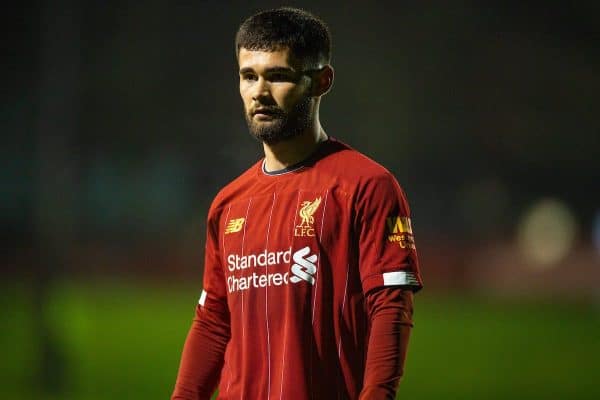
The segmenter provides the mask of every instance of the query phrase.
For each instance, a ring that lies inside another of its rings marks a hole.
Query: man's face
[[[244,104],[246,120],[251,134],[261,141],[271,145],[299,135],[312,124],[313,102],[310,93],[310,78],[303,73],[301,64],[295,60],[287,48],[274,51],[254,51],[241,48],[238,57],[239,64],[240,92]]]

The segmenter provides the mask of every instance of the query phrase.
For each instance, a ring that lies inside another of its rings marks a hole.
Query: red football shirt
[[[362,387],[369,331],[369,326],[364,301],[367,292],[382,286],[408,286],[418,291],[421,283],[408,206],[404,193],[391,173],[375,162],[331,137],[305,162],[274,174],[266,173],[260,161],[219,192],[209,210],[204,287],[199,306],[229,311],[231,338],[227,346],[219,386],[219,399],[357,399]]]

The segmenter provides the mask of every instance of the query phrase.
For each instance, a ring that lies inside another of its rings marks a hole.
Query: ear
[[[312,96],[319,97],[325,95],[331,88],[333,84],[334,78],[334,70],[331,65],[327,64],[317,71],[314,74],[312,78],[311,92]]]

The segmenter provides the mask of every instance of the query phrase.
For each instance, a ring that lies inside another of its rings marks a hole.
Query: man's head
[[[240,93],[244,102],[246,118],[251,133],[260,140],[268,144],[273,144],[302,134],[313,124],[318,116],[319,98],[330,89],[333,81],[333,70],[329,64],[331,51],[331,39],[327,26],[316,17],[302,10],[290,8],[280,8],[261,12],[250,17],[241,24],[236,36],[236,52],[240,70]]]
[[[264,11],[262,11],[246,19],[241,25],[236,36],[236,52],[239,58],[240,49],[268,51],[273,51],[288,48],[296,58],[304,62],[303,69],[316,69],[330,63],[331,53],[331,37],[328,28],[324,22],[317,17],[303,10],[286,7]]]

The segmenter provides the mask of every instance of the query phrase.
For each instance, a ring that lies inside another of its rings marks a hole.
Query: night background
[[[600,2],[326,2],[308,1],[284,3],[310,10],[328,22],[333,38],[334,87],[321,103],[321,120],[326,132],[370,156],[392,171],[408,195],[425,288],[415,297],[415,322],[399,399],[599,399],[600,319]],[[244,18],[260,10],[283,5],[277,2],[61,1],[23,2],[4,7],[0,168],[2,238],[0,296],[0,396],[7,399],[167,399],[173,389],[182,347],[202,288],[205,218],[210,202],[219,189],[262,157],[262,147],[248,135],[239,94],[233,35]]]

